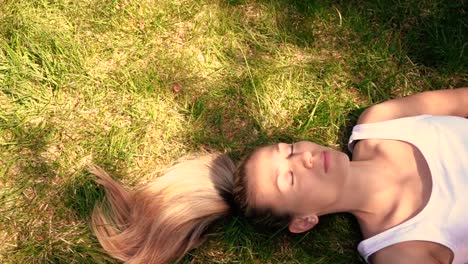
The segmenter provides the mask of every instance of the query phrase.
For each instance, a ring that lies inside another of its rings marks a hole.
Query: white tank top
[[[448,247],[454,254],[453,264],[468,264],[468,119],[457,117],[421,115],[422,116],[409,117],[375,123],[356,125],[349,140],[348,148],[352,151],[355,143],[361,139],[390,139],[408,142],[417,147],[425,158],[430,170],[432,179],[432,190],[430,198],[427,204],[420,213],[408,220],[396,226],[363,241],[358,246],[358,251],[368,263],[371,255],[381,249],[396,243],[414,240],[435,242]]]

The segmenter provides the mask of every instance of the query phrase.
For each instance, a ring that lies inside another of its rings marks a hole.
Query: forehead
[[[258,207],[270,207],[277,202],[276,201],[278,195],[276,181],[278,170],[279,153],[278,148],[279,144],[259,148],[252,156],[246,165],[246,173],[249,195],[251,198],[254,205]]]

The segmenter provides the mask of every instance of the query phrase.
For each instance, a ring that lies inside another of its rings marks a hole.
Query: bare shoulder
[[[388,264],[392,263],[407,264],[421,263],[428,264],[448,264],[452,262],[453,258],[453,254],[450,249],[437,243],[421,241],[408,241],[406,242],[398,243],[387,247],[378,251],[371,256],[372,263],[379,264]]]
[[[468,87],[464,87],[464,88],[429,91],[419,93],[401,98],[397,98],[374,105],[366,109],[361,115],[358,121],[358,124],[371,123],[406,117],[421,115],[425,114],[434,115],[442,115],[468,117]]]

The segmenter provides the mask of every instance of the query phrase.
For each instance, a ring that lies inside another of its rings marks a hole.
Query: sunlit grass
[[[95,202],[102,198],[102,191],[92,181],[85,168],[91,162],[100,164],[129,186],[145,183],[158,176],[160,171],[181,157],[203,151],[224,151],[237,159],[259,145],[283,141],[306,139],[344,150],[350,127],[364,107],[383,100],[425,90],[467,86],[466,25],[462,23],[463,3],[455,1],[346,1],[333,3],[326,1],[215,1],[123,0],[119,1],[71,0],[12,1],[0,0],[0,240],[0,263],[111,263],[116,262],[104,254],[89,228],[90,213]],[[306,234],[292,235],[284,231],[271,234],[259,233],[241,219],[231,218],[213,228],[216,232],[208,242],[185,258],[184,263],[361,263],[355,249],[360,238],[357,224],[347,215],[324,217],[316,229]]]

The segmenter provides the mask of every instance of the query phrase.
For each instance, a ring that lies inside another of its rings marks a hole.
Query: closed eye
[[[294,183],[294,175],[291,167],[290,174],[290,185],[292,186]],[[291,145],[289,157],[292,157],[294,154],[294,143],[291,144]]]

